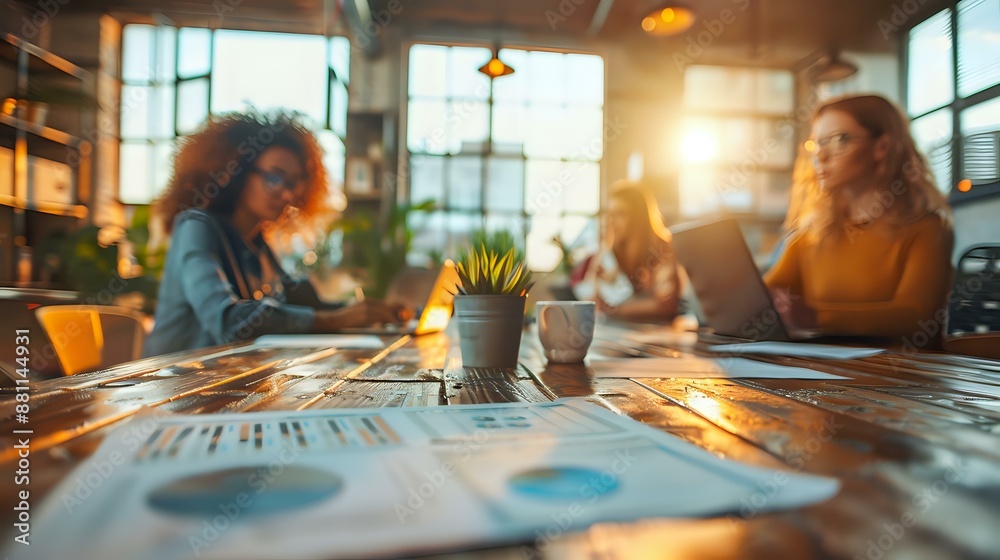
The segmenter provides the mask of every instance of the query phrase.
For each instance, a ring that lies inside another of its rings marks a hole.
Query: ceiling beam
[[[602,29],[615,2],[615,0],[601,0],[595,12],[587,32],[589,36],[594,37],[598,35]]]
[[[380,38],[383,26],[372,18],[372,12],[368,0],[343,0],[343,11],[355,45],[360,47],[367,58],[376,58],[382,53],[382,42]]]

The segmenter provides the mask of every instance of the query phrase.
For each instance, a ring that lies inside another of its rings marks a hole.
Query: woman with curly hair
[[[182,140],[174,161],[173,174],[166,190],[155,206],[172,235],[159,294],[154,328],[145,344],[144,355],[154,355],[249,339],[268,333],[326,332],[398,320],[395,312],[379,302],[370,299],[356,305],[323,304],[307,282],[295,283],[283,270],[261,234],[264,229],[296,226],[318,216],[325,208],[327,183],[320,145],[314,135],[290,115],[229,114],[211,119],[199,132]]]
[[[828,334],[889,337],[911,336],[930,321],[941,321],[953,272],[951,261],[953,237],[950,208],[935,183],[925,158],[919,153],[910,135],[908,122],[899,109],[882,97],[869,95],[836,99],[821,106],[813,117],[811,140],[805,144],[812,152],[801,155],[786,225],[791,233],[786,251],[764,279],[775,294],[777,307],[789,323]]]

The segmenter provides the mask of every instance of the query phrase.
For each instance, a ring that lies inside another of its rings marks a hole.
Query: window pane
[[[523,207],[524,195],[524,160],[517,158],[501,158],[495,157],[488,160],[485,210],[492,212],[515,212],[520,213]]]
[[[683,216],[695,216],[702,215],[717,211],[721,204],[721,198],[719,192],[715,186],[718,181],[718,172],[713,168],[686,166],[682,166],[679,179],[679,189],[680,211]]]
[[[194,132],[208,119],[209,89],[209,82],[207,78],[178,82],[178,104],[177,127],[179,134],[186,135]]]
[[[521,155],[524,151],[524,144],[529,128],[529,115],[527,107],[523,104],[503,103],[497,102],[493,105],[492,130],[493,149],[494,153]]]
[[[125,26],[123,31],[122,68],[123,79],[127,82],[149,82],[153,80],[154,27],[149,25],[130,24]]]
[[[427,254],[431,252],[442,252],[446,246],[447,236],[444,225],[447,214],[443,212],[415,212],[407,219],[415,232],[411,243],[412,251],[421,254]],[[444,256],[457,256],[446,252]]]
[[[513,235],[516,245],[523,249],[525,245],[524,218],[519,214],[493,213],[486,215],[485,222],[485,229],[490,232],[506,231]]]
[[[350,63],[350,40],[345,37],[332,37],[330,40],[330,65],[339,80],[348,85],[350,81],[349,73]]]
[[[561,252],[552,239],[561,235],[563,225],[561,215],[546,213],[535,216],[530,219],[530,227],[527,238],[526,249],[526,259],[530,268],[537,271],[550,271],[554,269],[561,259]]]
[[[755,84],[751,70],[731,67],[694,65],[687,68],[684,75],[684,107],[696,110],[711,110],[722,109],[734,111],[750,111],[754,109]]]
[[[981,103],[963,111],[961,115],[961,123],[963,134],[963,178],[969,178],[975,185],[996,182],[1000,179],[1000,123],[1000,98],[995,98],[989,101]]]
[[[447,96],[454,98],[472,98],[482,100],[488,99],[490,90],[489,78],[477,70],[491,59],[492,55],[490,49],[481,48],[451,47],[450,51],[449,70],[447,78]]]
[[[508,75],[494,81],[493,86],[493,93],[494,101],[508,103],[514,102],[519,103],[528,101],[529,63],[529,55],[527,51],[515,49],[500,49],[499,54],[501,60],[516,70],[514,74]]]
[[[251,107],[264,111],[279,108],[302,112],[316,125],[322,125],[325,115],[327,71],[325,38],[319,36],[222,30],[216,32],[215,48],[213,62],[212,112],[244,111]]]
[[[150,108],[152,119],[150,133],[151,138],[161,138],[159,139],[171,138],[175,136],[174,119],[174,96],[175,90],[173,85],[168,86],[161,86],[154,89],[153,94],[153,102]]]
[[[602,109],[566,108],[533,104],[530,111],[529,128],[524,150],[526,155],[533,158],[562,158],[599,160],[603,152],[603,114]]]
[[[445,158],[441,157],[415,155],[410,158],[409,180],[410,184],[410,201],[415,204],[431,199],[440,204],[446,203],[444,173]]]
[[[331,96],[329,101],[330,105],[330,127],[334,132],[342,137],[346,137],[347,116],[348,102],[348,90],[343,84],[335,80],[331,80],[330,87]]]
[[[172,161],[174,150],[174,140],[156,142],[153,146],[153,164],[151,200],[159,195],[165,188],[169,181],[172,169]]]
[[[525,209],[528,214],[541,214],[560,213],[565,211],[565,200],[571,188],[572,182],[572,176],[568,173],[559,174],[566,171],[560,161],[528,160],[526,178],[526,194]]]
[[[442,154],[447,153],[447,104],[443,101],[411,100],[408,107],[407,144],[409,151],[419,153]]]
[[[421,96],[444,97],[446,90],[447,47],[432,45],[414,45],[410,50],[408,74],[409,78],[409,95],[414,96]]]
[[[950,190],[951,182],[952,159],[951,154],[951,141],[953,133],[952,109],[942,109],[915,120],[911,124],[911,132],[918,147],[928,158],[939,189],[946,193]]]
[[[530,52],[529,63],[529,99],[534,103],[550,104],[555,103],[561,104],[566,101],[571,92],[567,92],[565,74],[565,55],[556,53],[536,52]]]
[[[602,106],[604,102],[604,64],[602,58],[594,55],[568,54],[565,58],[565,64],[568,74],[568,86],[573,95],[568,99],[569,103]]]
[[[448,203],[449,207],[454,209],[475,210],[482,210],[482,159],[478,157],[452,157],[449,162]]]
[[[909,37],[907,89],[908,93],[907,106],[911,115],[920,114],[935,108],[952,102],[954,98],[953,86],[954,74],[952,51],[953,46],[950,28],[950,10],[945,10],[912,28]]]
[[[123,142],[120,146],[120,156],[119,197],[122,202],[128,204],[146,204],[152,200],[152,191],[153,161],[152,146],[144,143],[133,143]]]
[[[176,65],[175,61],[176,49],[175,45],[177,30],[172,27],[161,26],[157,28],[156,59],[156,80],[162,83],[173,83],[176,79]]]
[[[123,103],[121,117],[121,134],[124,139],[138,139],[147,138],[151,135],[150,118],[150,105],[153,94],[153,88],[142,86],[126,86],[122,86],[122,99],[127,101]]]
[[[757,111],[770,114],[784,114],[794,110],[794,78],[791,72],[778,70],[756,70],[755,74],[756,80],[756,92],[755,101]]]
[[[599,213],[600,189],[600,169],[599,164],[595,163],[570,162],[562,164],[564,174],[560,174],[560,179],[567,176],[569,180],[566,185],[565,208],[569,212],[588,214],[595,214]]]
[[[489,107],[487,103],[470,101],[458,101],[449,103],[449,114],[447,122],[449,133],[449,153],[481,153],[485,151],[489,132]]]
[[[209,74],[211,67],[210,55],[211,51],[211,33],[209,29],[195,28],[182,28],[179,32],[179,56],[177,73],[180,78],[189,78]]]
[[[343,140],[331,131],[324,130],[320,130],[315,132],[324,152],[323,162],[327,172],[330,183],[331,191],[341,191],[345,178],[346,152],[345,146]]]
[[[1000,82],[1000,0],[964,0],[958,4],[958,66],[958,88],[960,96],[966,97]]]

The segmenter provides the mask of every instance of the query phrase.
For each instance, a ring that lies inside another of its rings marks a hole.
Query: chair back
[[[142,326],[143,315],[129,308],[92,305],[56,305],[41,307],[35,310],[36,316],[53,345],[56,355],[65,376],[101,368],[136,359],[141,356],[142,344],[145,332]]]
[[[949,299],[945,345],[947,351],[1000,359],[1000,245],[978,245],[967,250],[958,261],[953,289]]]

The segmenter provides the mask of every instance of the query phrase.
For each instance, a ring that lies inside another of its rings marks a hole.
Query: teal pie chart
[[[319,469],[290,465],[273,475],[267,465],[232,468],[186,476],[159,486],[148,495],[147,502],[154,510],[173,515],[208,517],[215,516],[223,512],[238,512],[240,517],[251,517],[264,516],[302,508],[336,497],[344,489],[344,479],[337,474]]]
[[[511,476],[508,482],[511,489],[516,493],[526,497],[550,500],[571,500],[614,493],[619,487],[618,477],[608,477],[608,473],[585,467],[548,467],[527,470]]]

